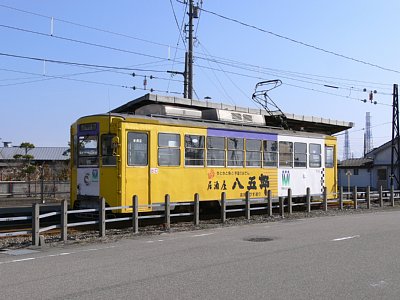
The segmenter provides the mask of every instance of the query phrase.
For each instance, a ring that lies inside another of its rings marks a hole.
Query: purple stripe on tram
[[[263,133],[256,132],[240,131],[227,130],[219,129],[209,129],[211,128],[207,129],[207,135],[209,136],[224,137],[229,137],[252,139],[277,141],[277,135],[275,134]]]

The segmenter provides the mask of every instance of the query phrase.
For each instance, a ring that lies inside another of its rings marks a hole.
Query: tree
[[[31,174],[33,174],[36,170],[36,166],[32,165],[31,162],[34,158],[34,156],[27,153],[31,150],[35,148],[35,147],[32,143],[26,142],[24,142],[18,147],[24,149],[24,155],[20,154],[17,154],[13,156],[14,159],[19,160],[23,160],[23,166],[21,170],[21,171],[24,176],[24,177],[28,177],[29,186],[28,187],[29,192],[28,192],[30,197],[30,188]]]

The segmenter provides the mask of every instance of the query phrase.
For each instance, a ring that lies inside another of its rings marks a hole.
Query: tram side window
[[[279,166],[282,167],[293,167],[293,142],[281,141],[279,143]]]
[[[128,166],[148,166],[148,136],[146,133],[132,132],[128,132],[128,144],[127,142],[128,148]]]
[[[264,156],[263,161],[264,159],[264,167],[276,167],[277,165],[277,148],[278,146],[276,141],[265,141],[267,140],[263,141]]]
[[[230,166],[238,166],[243,167],[244,161],[244,139],[242,138],[227,138],[227,146],[228,150],[227,157],[227,165]]]
[[[224,167],[225,165],[225,138],[223,137],[216,137],[211,136],[207,137],[207,165],[210,166],[217,166]]]
[[[246,139],[246,166],[251,167],[261,167],[261,158],[262,144],[261,140],[258,140]]]
[[[333,168],[334,166],[334,147],[330,146],[326,146],[325,149],[325,167],[328,168]]]
[[[307,167],[307,144],[305,143],[295,143],[294,146],[294,167],[305,168]]]
[[[204,136],[194,135],[185,135],[185,165],[188,166],[204,166]]]
[[[158,162],[159,166],[180,166],[180,134],[159,133],[158,140]]]
[[[101,145],[102,165],[107,166],[115,166],[116,164],[116,157],[113,155],[112,140],[115,136],[114,134],[103,134],[101,138]]]
[[[316,168],[321,167],[321,145],[317,144],[310,144],[309,147],[309,166],[313,168]]]
[[[98,166],[99,161],[98,160],[98,137],[94,135],[90,135],[86,136],[79,136],[78,141],[78,157],[79,155],[78,164],[80,166]]]

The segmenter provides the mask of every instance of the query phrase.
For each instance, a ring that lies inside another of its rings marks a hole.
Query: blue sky
[[[400,81],[400,61],[398,57],[398,33],[396,21],[400,5],[398,1],[293,1],[218,1],[202,0],[202,7],[207,10],[307,44],[385,68],[393,70],[389,71],[334,55],[226,20],[204,11],[195,22],[196,32],[194,78],[195,98],[211,97],[212,101],[248,107],[256,107],[251,98],[256,83],[263,80],[282,79],[283,85],[271,92],[271,96],[284,112],[355,122],[355,127],[350,132],[350,147],[355,157],[362,155],[366,111],[371,113],[373,144],[375,148],[391,139],[392,95],[393,84]],[[53,60],[139,69],[134,71],[75,66],[23,59],[0,55],[0,139],[18,145],[26,140],[38,146],[68,146],[70,124],[81,116],[105,112],[149,92],[143,90],[143,79],[147,77],[147,89],[153,88],[160,94],[178,95],[183,89],[182,76],[171,77],[167,70],[183,71],[184,46],[172,11],[174,11],[180,28],[184,15],[185,6],[175,0],[143,1],[97,1],[95,6],[93,1],[0,1],[0,53]],[[379,104],[363,103],[371,90],[378,90],[373,99]],[[339,159],[343,151],[343,136],[339,136]],[[49,36],[52,30],[50,17],[54,17],[53,36]],[[323,85],[332,85],[339,88],[332,89]],[[141,89],[134,90],[127,88],[134,86]]]

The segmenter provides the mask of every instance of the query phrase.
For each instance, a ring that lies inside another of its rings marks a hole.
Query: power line
[[[42,74],[35,73],[23,71],[8,69],[0,68],[0,70],[5,71],[24,74],[36,75],[40,76],[47,77],[46,80],[57,79],[67,80],[71,81],[87,83],[105,86],[109,86],[122,88],[136,90],[140,90],[154,92],[168,93],[175,94],[182,94],[179,92],[174,92],[166,91],[150,88],[142,88],[135,86],[118,85],[118,84],[107,83],[95,81],[84,80],[80,79],[68,78],[68,76],[82,75],[80,74],[73,74],[61,76],[57,76]],[[10,84],[0,85],[0,87],[5,87],[15,85],[36,82],[38,81],[31,81],[33,82],[18,83],[14,84]]]
[[[298,40],[279,34],[273,32],[244,22],[239,20],[224,16],[218,13],[207,10],[203,8],[199,8],[203,11],[210,14],[229,21],[239,24],[246,27],[251,28],[264,33],[295,43],[316,50],[329,54],[352,61],[377,68],[382,70],[400,74],[400,71],[393,69],[385,67],[372,63],[359,59],[342,54],[329,50],[307,43]]]
[[[173,0],[170,0],[170,4],[172,9],[173,14],[176,24],[177,27],[179,32],[179,35],[182,40],[183,44],[185,47],[186,50],[186,45],[184,37],[182,35],[182,27],[180,27],[178,22],[174,7],[172,1]]]
[[[75,66],[88,67],[101,68],[105,69],[122,70],[139,71],[146,72],[167,73],[167,71],[157,70],[148,69],[144,69],[128,67],[122,67],[103,65],[94,64],[82,63],[65,61],[42,58],[25,56],[24,56],[6,53],[1,53],[0,51],[0,56],[3,56],[17,58],[30,60],[39,61],[44,62],[42,61],[53,63],[69,65]]]
[[[52,19],[60,22],[72,25],[83,28],[114,35],[119,36],[144,42],[152,44],[169,48],[174,48],[169,45],[140,38],[130,35],[116,32],[87,25],[81,24],[63,19],[57,18],[33,12],[28,11],[5,5],[1,4],[0,3],[0,7],[6,8],[12,10],[40,17],[48,19]],[[179,50],[183,50],[185,49],[181,49]]]
[[[136,55],[141,56],[158,59],[162,59],[164,58],[158,56],[132,51],[114,47],[104,45],[100,44],[92,43],[75,39],[49,34],[17,27],[0,24],[0,27],[28,33],[49,37],[76,43],[102,48],[115,51],[127,53]]]

